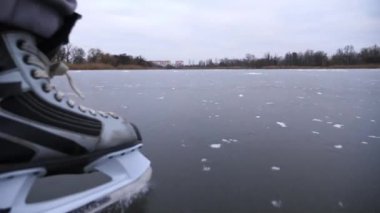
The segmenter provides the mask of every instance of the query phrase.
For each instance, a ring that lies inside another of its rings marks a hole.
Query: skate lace
[[[78,97],[84,99],[84,95],[82,93],[74,84],[73,80],[69,74],[67,65],[61,62],[51,63],[49,59],[35,46],[30,45],[25,42],[18,43],[19,48],[31,54],[23,58],[25,63],[37,66],[40,69],[34,69],[32,72],[32,76],[37,79],[46,79],[47,83],[43,85],[43,90],[47,92],[56,91],[55,95],[55,99],[60,102],[64,99],[65,95],[63,92],[57,90],[50,82],[53,77],[65,75],[68,81],[71,88]],[[89,111],[90,114],[94,115],[98,114],[107,119],[108,115],[116,119],[120,118],[114,113],[110,112],[106,113],[101,111],[96,111],[90,108],[80,105],[78,107],[80,111],[84,112]],[[67,103],[70,107],[74,107],[75,103],[72,99],[68,99]]]

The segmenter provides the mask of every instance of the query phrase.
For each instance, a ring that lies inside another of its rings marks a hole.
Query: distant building
[[[163,67],[165,67],[172,64],[171,63],[169,60],[161,60],[157,61],[149,61],[155,65]]]
[[[176,61],[175,62],[175,67],[183,67],[184,65],[184,61],[180,60]]]

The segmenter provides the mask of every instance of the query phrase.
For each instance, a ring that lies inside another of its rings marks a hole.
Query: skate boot
[[[82,205],[103,195],[116,190],[137,180],[150,169],[150,163],[139,151],[141,144],[141,137],[137,128],[132,124],[112,113],[106,113],[94,110],[77,104],[60,92],[51,84],[50,79],[57,75],[68,75],[66,65],[59,63],[53,64],[37,46],[37,41],[35,37],[26,32],[0,32],[0,175],[0,189],[2,196],[8,198],[0,200],[0,210],[9,210],[13,212],[42,212],[58,205],[61,212],[70,210],[67,204],[75,200]],[[32,208],[26,204],[23,199],[35,179],[39,176],[58,174],[90,172],[94,170],[102,171],[113,178],[112,184],[97,189],[96,194],[92,191],[56,201],[53,206],[44,204],[36,205]]]

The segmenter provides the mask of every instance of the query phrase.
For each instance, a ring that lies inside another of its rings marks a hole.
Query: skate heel
[[[24,170],[1,174],[0,177],[0,182],[1,194],[3,195],[0,200],[0,212],[12,212],[10,207],[14,206],[25,205],[25,201],[32,186],[35,180],[40,177],[45,175],[46,171],[42,168],[35,168],[31,169]]]

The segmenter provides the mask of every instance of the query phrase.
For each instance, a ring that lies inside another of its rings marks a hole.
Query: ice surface
[[[334,148],[338,149],[342,149],[344,147],[341,145],[334,145]]]
[[[313,119],[312,120],[312,121],[319,122],[324,122],[320,119],[315,118]]]
[[[275,123],[284,128],[288,126],[283,122],[277,122]]]
[[[282,201],[280,200],[272,200],[271,203],[273,207],[277,208],[281,208],[282,206]]]
[[[333,127],[337,128],[341,128],[345,125],[339,124],[334,124]]]
[[[367,137],[375,139],[380,139],[380,136],[377,136],[371,135]]]
[[[221,148],[221,144],[211,144],[210,147],[216,149],[217,149]]]
[[[280,171],[280,167],[276,166],[272,166],[271,169],[273,171]]]

